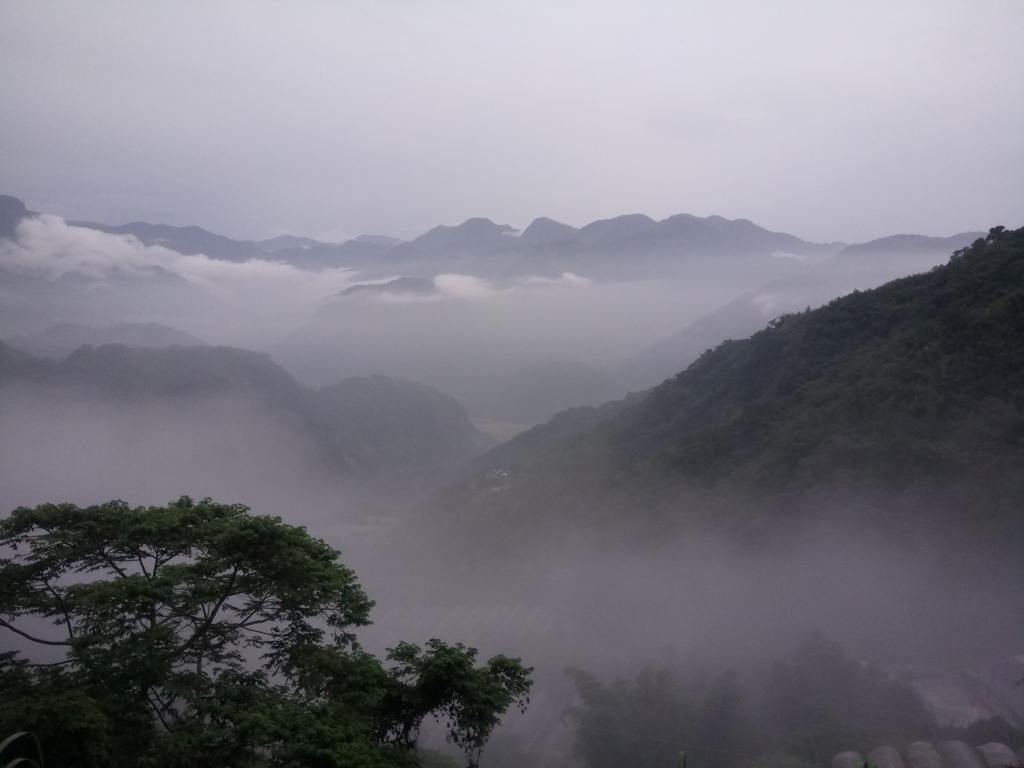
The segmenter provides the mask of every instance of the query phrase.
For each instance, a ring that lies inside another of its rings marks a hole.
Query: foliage
[[[31,661],[9,652],[0,658],[0,728],[31,730],[44,736],[50,765],[391,766],[411,763],[419,724],[430,713],[448,718],[448,735],[475,761],[500,715],[514,702],[524,706],[531,672],[514,659],[499,656],[477,669],[474,650],[430,640],[426,650],[403,643],[389,653],[390,667],[360,649],[352,630],[367,623],[372,603],[361,590],[352,571],[336,563],[338,552],[277,518],[250,516],[245,507],[183,498],[165,507],[134,508],[117,501],[83,509],[68,504],[19,509],[0,523],[0,544],[13,555],[0,562],[0,626],[40,647],[61,652],[53,661]]]
[[[671,765],[678,750],[685,750],[695,765],[754,768],[804,768],[827,763],[834,754],[849,749],[869,750],[881,744],[933,738],[939,729],[922,700],[907,686],[887,677],[877,667],[865,666],[845,656],[836,644],[813,635],[790,658],[779,660],[762,681],[756,677],[741,688],[735,674],[728,672],[708,682],[696,674],[684,675],[677,669],[645,669],[633,680],[616,680],[606,685],[583,671],[571,670],[580,703],[566,712],[577,724],[576,753],[588,768],[636,765]]]
[[[873,291],[855,292],[817,310],[781,317],[749,340],[727,343],[705,355],[690,368],[659,387],[635,412],[620,434],[636,446],[637,430],[644,431],[644,444],[657,460],[709,481],[726,480],[783,488],[834,476],[840,465],[868,470],[893,483],[925,473],[929,477],[963,473],[1008,453],[1020,454],[1020,427],[1024,421],[1018,396],[1024,386],[1024,229],[1009,233],[995,227],[989,237],[953,255],[949,264],[926,274],[896,280]],[[990,421],[1002,426],[993,433],[985,431]]]
[[[518,660],[501,656],[493,657],[483,669],[474,667],[477,650],[465,648],[461,643],[450,647],[436,639],[427,642],[425,651],[416,645],[401,643],[389,653],[388,659],[397,662],[390,675],[401,685],[393,687],[387,701],[394,725],[390,735],[405,744],[414,745],[412,738],[426,713],[434,713],[438,719],[445,719],[449,741],[461,747],[470,758],[470,765],[476,765],[492,730],[499,724],[499,715],[514,703],[525,713],[530,685]]]
[[[28,757],[23,756],[14,758],[4,763],[0,763],[5,768],[14,768],[19,765],[25,765],[34,768],[43,768],[45,762],[42,755],[42,749],[38,737],[34,734],[22,731],[13,734],[0,741],[0,757],[13,746],[20,746],[16,743],[23,740],[31,740],[35,749],[34,753],[38,760]]]
[[[878,745],[931,738],[937,733],[937,724],[921,698],[908,686],[890,678],[874,665],[865,665],[845,656],[839,646],[818,635],[813,635],[802,644],[792,658],[778,661],[769,675],[766,688],[766,722],[772,746],[807,761],[820,764],[839,752],[851,749],[866,751]]]
[[[619,766],[674,765],[681,750],[685,750],[694,765],[718,767],[733,765],[751,736],[753,728],[743,707],[742,692],[733,673],[727,672],[708,684],[697,676],[684,676],[674,669],[645,669],[632,681],[618,679],[607,685],[582,670],[570,668],[569,673],[575,683],[580,704],[566,710],[566,716],[577,723],[575,752],[588,768],[615,768]]]

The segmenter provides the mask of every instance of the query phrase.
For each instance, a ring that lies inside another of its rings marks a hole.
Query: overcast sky
[[[19,196],[37,210],[112,223],[137,220],[199,226],[234,237],[261,238],[285,232],[328,237],[378,233],[410,238],[437,224],[480,216],[521,227],[544,215],[578,226],[599,218],[637,212],[660,218],[679,212],[750,219],[763,226],[818,241],[862,241],[903,231],[938,235],[1024,221],[1024,1],[909,2],[490,2],[410,0],[359,2],[0,2],[0,192]]]

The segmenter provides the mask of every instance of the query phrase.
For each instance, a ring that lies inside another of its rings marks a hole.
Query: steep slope
[[[623,379],[635,388],[649,388],[688,366],[704,352],[729,339],[743,339],[763,328],[766,322],[780,315],[818,307],[835,298],[855,290],[871,289],[898,277],[925,271],[946,261],[952,252],[968,245],[984,233],[966,232],[945,239],[915,235],[898,235],[844,248],[835,256],[814,266],[807,273],[771,282],[750,293],[735,299],[720,309],[699,319],[676,335],[657,343],[635,355],[621,366]]]
[[[438,492],[430,503],[430,513],[485,538],[488,526],[520,538],[561,525],[641,531],[686,520],[724,526],[774,526],[783,519],[844,507],[857,507],[878,518],[939,527],[949,522],[980,536],[1024,544],[1024,324],[1024,228],[1010,233],[997,228],[934,270],[840,298],[817,310],[784,316],[749,339],[724,343],[657,388],[638,405],[551,448],[524,456],[505,468],[512,478],[499,493],[488,492],[483,473]]]
[[[728,481],[773,488],[800,487],[820,482],[852,466],[897,484],[922,473],[937,477],[979,469],[987,460],[1024,449],[1019,397],[1024,390],[1024,231],[992,234],[931,273],[895,281],[873,291],[854,293],[815,311],[783,317],[749,340],[723,345],[659,388],[624,423],[616,435],[634,464],[653,462],[669,469],[713,482]],[[995,434],[986,431],[1001,424]]]

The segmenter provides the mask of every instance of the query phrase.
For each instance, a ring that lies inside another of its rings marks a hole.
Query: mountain
[[[967,232],[944,238],[918,235],[898,235],[881,238],[865,243],[846,246],[836,256],[837,260],[870,257],[883,257],[899,253],[920,253],[949,252],[964,247],[978,237],[985,236],[980,232]]]
[[[537,218],[517,237],[513,228],[484,219],[471,219],[456,227],[440,226],[409,242],[398,245],[387,254],[383,262],[410,274],[420,274],[428,264],[436,270],[463,270],[475,275],[495,278],[529,275],[560,275],[567,270],[589,277],[647,277],[684,266],[688,261],[711,258],[767,258],[783,252],[813,261],[828,258],[843,248],[845,244],[811,244],[787,234],[770,232],[743,219],[732,221],[716,216],[702,218],[682,213],[658,222],[640,213],[595,221],[579,229],[545,218]],[[786,266],[776,262],[770,265],[777,273]]]
[[[257,410],[278,414],[313,441],[326,468],[366,476],[383,471],[447,465],[478,453],[486,441],[470,422],[463,408],[452,398],[422,384],[380,376],[351,379],[315,390],[303,386],[266,355],[236,348],[203,346],[154,348],[134,348],[119,344],[79,348],[60,363],[39,359],[0,342],[0,389],[28,391],[36,398],[80,402],[85,409],[94,401],[154,410],[164,403],[185,406],[206,403],[247,402]]]
[[[212,233],[197,226],[178,227],[162,224],[151,224],[143,222],[136,222],[114,226],[82,221],[68,221],[69,225],[93,229],[112,234],[132,235],[148,246],[162,246],[185,255],[205,254],[209,257],[229,261],[242,262],[264,256],[264,252],[253,242],[236,240]]]
[[[96,328],[74,323],[66,323],[51,327],[40,333],[29,336],[11,337],[6,340],[9,345],[37,356],[55,359],[64,358],[83,345],[100,346],[108,344],[121,344],[132,347],[204,346],[205,342],[187,333],[156,323],[121,323],[105,328]]]
[[[722,343],[631,407],[563,441],[500,464],[510,479],[497,493],[489,492],[484,470],[433,495],[426,514],[482,542],[506,534],[503,548],[558,527],[601,529],[640,538],[671,524],[700,524],[750,533],[784,527],[788,521],[845,510],[894,529],[928,527],[964,542],[973,537],[1015,548],[1024,543],[1024,360],[1024,229],[1008,232],[999,227],[933,270],[845,296],[818,309],[782,316],[748,339]],[[501,455],[486,453],[474,465],[496,464]]]
[[[867,290],[904,275],[926,271],[946,261],[952,252],[966,246],[985,233],[967,232],[946,238],[936,238],[917,235],[900,235],[846,247],[835,256],[817,264],[807,272],[771,282],[753,291],[738,297],[719,309],[699,319],[675,335],[642,350],[620,365],[621,378],[634,388],[647,389],[688,366],[704,352],[727,340],[745,338],[759,330],[770,320],[781,315],[818,307],[835,298],[857,290]]]
[[[373,466],[408,466],[456,461],[478,450],[485,442],[470,422],[463,407],[453,399],[430,387],[406,380],[379,375],[363,377],[353,377],[317,390],[314,399],[315,410],[331,445],[340,450],[352,450],[351,446],[358,446],[360,460]]]
[[[485,218],[471,218],[456,226],[448,226],[442,225],[435,227],[406,244],[397,245],[395,249],[404,252],[422,250],[430,252],[442,249],[449,252],[478,252],[507,246],[507,237],[514,234],[518,231],[508,225],[499,225]]]
[[[558,222],[546,217],[541,217],[534,220],[520,235],[520,242],[530,245],[534,245],[571,240],[575,238],[579,232],[577,228]]]
[[[0,195],[0,238],[15,238],[17,224],[23,219],[37,214],[27,210],[25,204],[20,200],[12,196]]]
[[[311,238],[288,235],[281,235],[276,237],[261,241],[255,243],[258,248],[268,253],[292,249],[302,250],[321,246],[325,244]]]
[[[323,243],[312,238],[284,235],[258,242],[234,240],[195,226],[180,227],[142,222],[113,226],[89,221],[68,221],[73,225],[110,233],[133,235],[146,245],[160,245],[186,255],[201,254],[229,261],[270,258],[306,269],[341,267],[357,270],[369,280],[399,274],[428,279],[445,272],[458,272],[491,279],[515,278],[533,275],[557,277],[568,271],[595,279],[643,279],[668,276],[700,277],[710,269],[722,268],[722,260],[742,261],[746,289],[799,271],[799,262],[818,263],[843,251],[848,258],[925,249],[949,249],[953,239],[900,236],[854,247],[842,243],[812,244],[792,235],[770,231],[744,219],[729,220],[719,216],[699,217],[682,213],[657,221],[640,213],[594,221],[579,229],[544,217],[535,219],[521,234],[511,226],[476,217],[454,226],[440,225],[408,242],[380,235],[362,235],[342,243]],[[0,236],[13,237],[13,224],[28,212],[17,198],[1,197],[0,202]]]
[[[355,242],[388,247],[397,245],[403,242],[401,239],[382,235],[370,235],[364,234],[354,238]]]

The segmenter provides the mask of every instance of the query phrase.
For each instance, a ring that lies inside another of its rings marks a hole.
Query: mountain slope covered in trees
[[[784,518],[840,506],[865,508],[881,518],[934,525],[949,518],[975,534],[1020,543],[1024,531],[1020,511],[1024,490],[1024,229],[1007,232],[1000,226],[931,272],[897,280],[871,291],[855,292],[816,310],[784,316],[747,340],[726,342],[656,388],[637,405],[548,449],[525,456],[503,468],[512,478],[500,492],[491,492],[481,474],[436,493],[430,504],[432,515],[485,531],[490,525],[521,539],[563,522],[573,526],[622,526],[635,532],[685,520],[714,525],[775,526]]]

